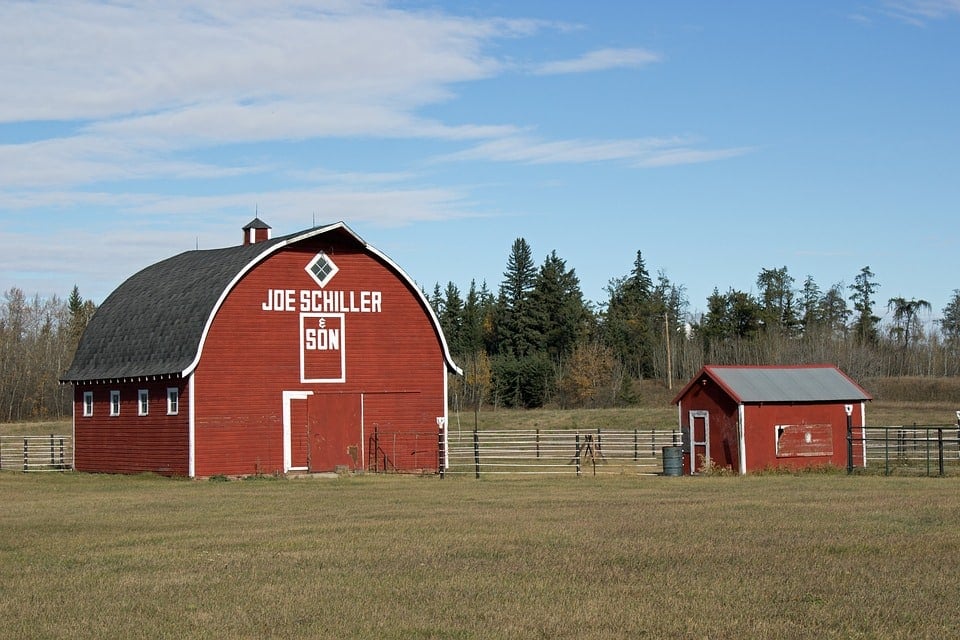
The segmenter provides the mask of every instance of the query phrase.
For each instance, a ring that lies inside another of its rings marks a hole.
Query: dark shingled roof
[[[674,403],[678,402],[688,389],[705,375],[717,382],[737,403],[780,402],[856,402],[873,399],[866,391],[833,365],[800,365],[793,366],[706,366],[675,398]]]
[[[121,284],[99,307],[85,330],[71,366],[61,378],[62,382],[98,381],[160,376],[176,376],[186,373],[195,364],[206,324],[233,281],[246,269],[282,246],[327,233],[344,233],[383,261],[407,283],[420,300],[429,316],[440,341],[448,369],[458,374],[463,373],[452,359],[437,318],[422,292],[402,269],[386,256],[366,243],[343,223],[339,222],[321,227],[251,244],[220,249],[189,251],[147,267]]]
[[[188,251],[145,268],[122,283],[99,307],[87,327],[70,367],[60,380],[66,382],[115,379],[179,374],[188,368],[196,357],[205,325],[218,300],[235,277],[258,256],[291,236],[285,236],[254,244],[211,250]]]

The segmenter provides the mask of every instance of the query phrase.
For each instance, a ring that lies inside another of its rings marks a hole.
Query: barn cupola
[[[264,241],[269,240],[271,227],[257,217],[243,227],[243,245],[249,245]]]

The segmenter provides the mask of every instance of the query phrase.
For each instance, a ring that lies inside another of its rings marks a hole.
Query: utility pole
[[[672,364],[670,339],[669,318],[669,314],[666,310],[664,313],[664,326],[666,350],[667,380],[668,389],[672,391]]]

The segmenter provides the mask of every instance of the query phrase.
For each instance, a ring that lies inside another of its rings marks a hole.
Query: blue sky
[[[257,214],[279,235],[341,220],[403,267],[426,291],[453,281],[465,294],[472,279],[497,291],[513,240],[525,237],[538,264],[553,250],[577,273],[586,299],[602,303],[609,280],[629,274],[639,249],[652,276],[660,272],[685,289],[692,313],[702,312],[713,289],[755,292],[760,270],[787,267],[798,289],[808,275],[824,290],[839,282],[847,288],[865,265],[875,273],[879,316],[892,296],[928,300],[936,319],[960,282],[960,0],[827,0],[808,2],[617,1],[311,2],[7,2],[0,4],[0,82],[0,290],[66,297],[74,285],[97,304],[133,272],[182,251],[239,244],[241,227]]]

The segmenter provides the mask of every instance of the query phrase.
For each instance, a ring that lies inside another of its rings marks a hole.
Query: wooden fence
[[[448,434],[447,466],[443,473],[480,476],[490,474],[538,474],[542,475],[621,474],[627,473],[652,474],[662,472],[662,448],[680,445],[680,432],[674,429],[650,430],[596,430],[585,431],[557,430],[517,430],[452,432]]]
[[[0,469],[5,470],[30,471],[60,471],[72,469],[73,459],[73,444],[71,436],[52,434],[48,436],[0,436]]]

